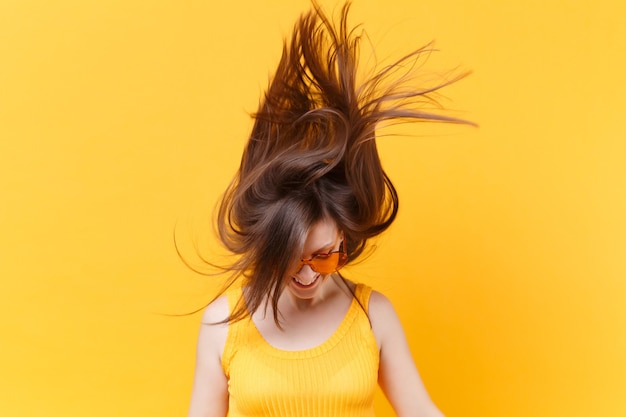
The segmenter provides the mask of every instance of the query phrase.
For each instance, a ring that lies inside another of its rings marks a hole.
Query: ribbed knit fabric
[[[229,401],[228,417],[374,417],[373,400],[377,384],[379,353],[367,316],[357,301],[353,299],[346,316],[332,336],[320,345],[311,349],[296,351],[288,351],[277,349],[266,342],[250,318],[229,325],[228,335],[222,359],[222,366],[228,379]],[[355,294],[367,311],[371,288],[358,283]],[[231,311],[241,294],[241,289],[227,292]]]

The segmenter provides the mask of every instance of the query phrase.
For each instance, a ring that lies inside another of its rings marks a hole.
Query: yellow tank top
[[[228,379],[229,403],[228,417],[374,417],[373,400],[377,384],[379,354],[376,341],[366,314],[354,298],[340,325],[331,337],[321,344],[311,349],[296,351],[288,351],[277,349],[266,342],[250,318],[246,318],[230,325],[222,359],[222,367]],[[354,293],[367,312],[371,288],[358,283]],[[241,289],[227,292],[231,312],[241,295]]]

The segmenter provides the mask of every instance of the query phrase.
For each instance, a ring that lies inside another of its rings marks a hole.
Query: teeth
[[[317,277],[311,281],[312,282],[306,283],[304,282],[299,280],[298,278],[294,277],[293,277],[295,281],[304,286],[309,286],[314,283],[317,278]]]

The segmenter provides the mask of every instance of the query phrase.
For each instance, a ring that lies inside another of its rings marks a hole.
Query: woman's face
[[[314,225],[310,230],[304,243],[301,259],[306,260],[335,251],[339,250],[342,240],[342,236],[333,220],[324,219]],[[311,299],[317,294],[325,279],[330,274],[324,274],[313,270],[309,264],[304,264],[297,271],[290,275],[287,287],[292,294],[298,298],[303,299]]]

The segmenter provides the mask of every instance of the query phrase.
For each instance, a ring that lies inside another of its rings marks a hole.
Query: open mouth
[[[304,288],[309,288],[315,285],[319,279],[319,275],[316,275],[314,279],[308,283],[300,280],[296,277],[292,277],[292,280],[297,287]]]

